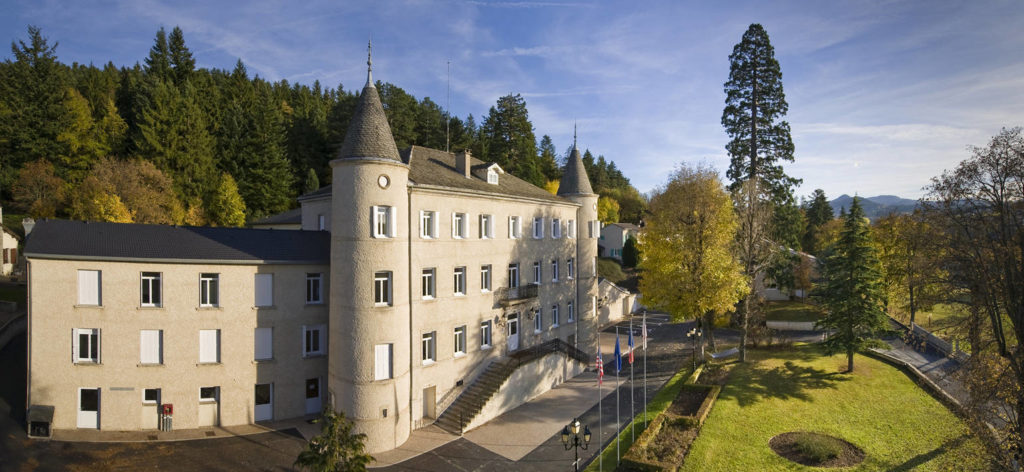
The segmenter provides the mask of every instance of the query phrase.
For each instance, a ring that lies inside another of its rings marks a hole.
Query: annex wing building
[[[582,371],[596,348],[597,245],[600,229],[593,192],[578,151],[572,151],[557,196],[507,174],[496,164],[483,162],[464,152],[454,154],[416,146],[398,151],[370,74],[338,156],[331,162],[332,184],[299,198],[302,229],[243,229],[41,220],[32,231],[25,248],[28,276],[28,405],[53,407],[53,429],[156,430],[161,406],[173,404],[173,428],[235,425],[313,415],[329,404],[353,420],[357,432],[367,433],[367,450],[372,453],[401,446],[413,429],[436,422],[451,430],[469,428]]]

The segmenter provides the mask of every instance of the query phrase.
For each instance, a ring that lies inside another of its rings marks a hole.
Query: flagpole
[[[646,310],[643,311],[642,332],[642,338],[644,355],[643,378],[643,388],[644,410],[644,418],[645,430],[646,428],[648,419],[647,412],[647,381],[646,362],[647,340],[646,314]]]
[[[602,391],[603,375],[604,371],[603,360],[600,343],[600,333],[598,333],[598,373],[599,395],[599,408],[598,412],[599,416],[599,445],[598,449],[599,463],[599,471],[603,472],[603,455],[601,451],[603,444],[603,413],[602,402],[603,398]]]
[[[637,346],[633,341],[633,314],[630,312],[630,440],[634,442],[637,440],[637,432],[636,425],[633,424],[634,419],[633,412],[633,401],[636,396],[635,392],[633,390],[633,349]]]
[[[619,403],[620,387],[619,374],[621,366],[621,354],[619,348],[619,327],[616,325],[616,434],[615,438],[616,444],[616,464],[620,464],[620,449],[618,435],[620,431],[621,427],[619,411],[620,411]]]

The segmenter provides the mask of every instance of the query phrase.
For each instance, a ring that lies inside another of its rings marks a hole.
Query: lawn
[[[817,321],[823,317],[824,313],[822,309],[816,306],[810,304],[797,301],[777,301],[768,304],[766,310],[766,319],[773,321],[791,321],[800,322]]]
[[[867,457],[860,465],[843,470],[869,471],[884,470],[990,470],[982,456],[982,446],[964,423],[897,369],[877,360],[858,355],[855,360],[855,372],[851,375],[838,373],[845,365],[845,355],[825,356],[819,346],[800,346],[790,351],[751,351],[753,362],[736,365],[691,450],[682,471],[757,471],[822,470],[796,464],[776,455],[767,445],[773,436],[790,431],[808,431],[829,434],[849,441],[865,451]]]

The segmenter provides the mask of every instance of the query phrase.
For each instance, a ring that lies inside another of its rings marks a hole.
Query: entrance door
[[[77,422],[77,428],[84,428],[99,429],[99,416],[100,394],[100,389],[79,388],[79,392]]]
[[[219,387],[200,387],[200,394],[198,426],[202,427],[219,425]]]
[[[507,340],[508,348],[511,351],[517,350],[519,342],[519,323],[517,314],[508,315],[508,336]]]
[[[159,428],[159,419],[160,389],[144,389],[141,413],[141,428],[154,430]]]
[[[255,400],[254,421],[260,421],[269,420],[273,418],[273,384],[257,384],[255,387]]]
[[[423,417],[432,419],[436,417],[436,387],[434,386],[424,388],[423,393],[424,408],[423,406]]]
[[[306,414],[313,414],[320,413],[321,409],[320,378],[312,378],[306,380]]]

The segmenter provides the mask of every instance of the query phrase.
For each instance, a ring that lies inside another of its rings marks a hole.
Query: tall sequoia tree
[[[883,308],[884,298],[880,265],[869,229],[868,222],[859,203],[859,199],[855,197],[849,212],[844,218],[842,234],[834,247],[834,251],[825,262],[823,296],[827,313],[819,323],[823,329],[833,331],[824,344],[828,352],[846,352],[848,364],[847,372],[854,372],[854,353],[886,326],[886,319]]]
[[[786,175],[779,161],[793,161],[794,147],[788,122],[782,120],[788,110],[782,83],[782,73],[767,33],[760,24],[751,24],[729,57],[730,61],[729,80],[724,84],[726,103],[721,122],[730,138],[726,148],[731,158],[727,176],[732,182],[730,188],[735,191],[745,181],[752,178],[760,178],[775,203],[791,199],[791,187],[801,181]]]

